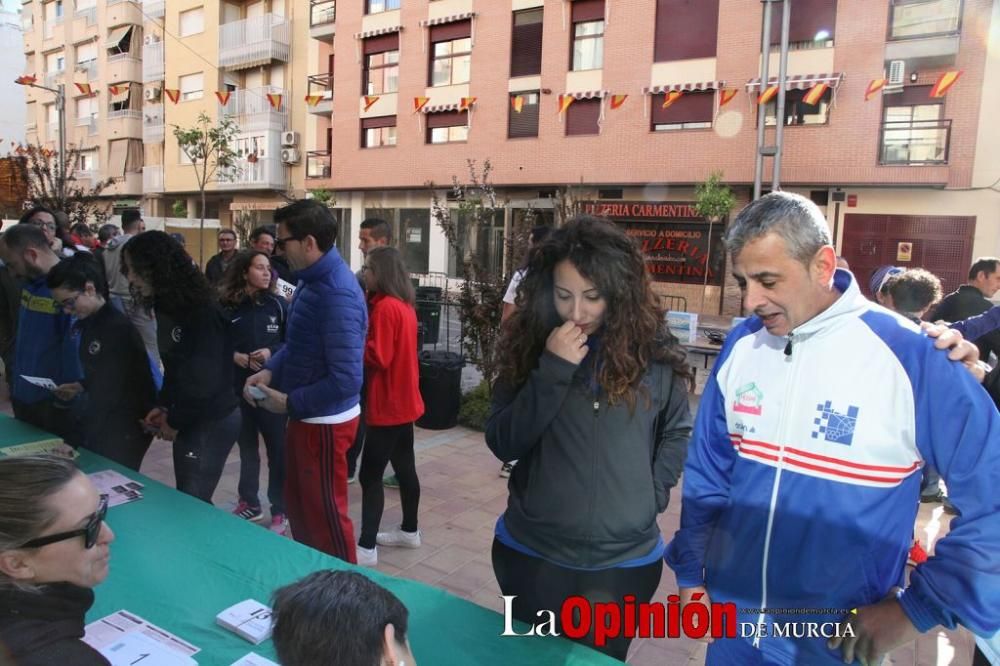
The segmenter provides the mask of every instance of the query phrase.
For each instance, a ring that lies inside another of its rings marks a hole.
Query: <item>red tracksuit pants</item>
[[[346,453],[353,443],[359,422],[357,418],[338,424],[312,424],[290,420],[287,427],[285,453],[286,459],[285,497],[287,514],[295,540],[306,545],[351,563],[356,564],[356,542],[348,509]]]

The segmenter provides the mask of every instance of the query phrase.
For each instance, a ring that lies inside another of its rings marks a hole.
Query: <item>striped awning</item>
[[[129,98],[131,90],[131,83],[124,82],[113,85],[117,85],[119,92],[115,94],[109,92],[109,103],[119,103],[123,102]]]
[[[679,83],[645,87],[643,89],[643,94],[663,94],[678,91],[682,92],[701,91],[715,90],[724,88],[726,81],[713,81],[686,83]]]
[[[474,12],[465,12],[456,14],[429,19],[423,20],[418,23],[422,27],[427,27],[446,24],[466,20],[472,18],[477,14]]]
[[[820,84],[826,84],[835,89],[837,88],[845,76],[841,73],[822,73],[818,74],[808,74],[787,76],[785,90],[805,90]],[[760,77],[747,81],[746,88],[751,89],[760,88],[761,81]],[[778,77],[769,77],[769,86],[777,85]]]
[[[456,111],[460,110],[460,103],[456,102],[457,103],[434,105],[426,104],[420,111],[425,114],[434,113]]]
[[[402,30],[402,25],[395,25],[362,32],[355,33],[354,37],[357,39],[365,39],[398,32]]]
[[[130,33],[135,26],[133,25],[126,25],[115,29],[110,32],[106,45],[107,48],[111,48],[118,47]]]
[[[572,92],[567,92],[563,94],[569,96],[577,100],[592,99],[600,99],[606,97],[610,94],[608,90],[590,90],[592,91]]]

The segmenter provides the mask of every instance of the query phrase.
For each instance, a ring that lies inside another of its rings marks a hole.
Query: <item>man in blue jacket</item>
[[[990,636],[1000,628],[1000,416],[987,395],[962,365],[949,361],[913,323],[865,299],[850,272],[838,270],[827,224],[814,204],[798,195],[774,192],[750,204],[737,217],[727,235],[735,276],[752,316],[729,334],[703,394],[685,468],[681,525],[665,556],[677,577],[683,603],[732,602],[739,613],[740,631],[736,638],[715,638],[708,650],[708,664],[879,663],[882,656],[940,624],[951,629],[960,624],[980,636]],[[948,535],[937,543],[934,556],[914,569],[907,584],[904,570],[917,510],[922,469],[926,464],[937,468],[946,481],[958,512]]]
[[[358,282],[335,248],[338,227],[329,209],[314,200],[301,200],[274,212],[278,228],[277,245],[282,246],[299,283],[289,313],[285,344],[267,363],[265,368],[247,379],[243,397],[273,412],[289,414],[286,438],[286,510],[296,540],[352,563],[356,563],[355,538],[348,513],[346,452],[353,443],[359,422],[364,347],[367,327],[367,308]],[[253,386],[261,390],[266,397],[254,396]]]

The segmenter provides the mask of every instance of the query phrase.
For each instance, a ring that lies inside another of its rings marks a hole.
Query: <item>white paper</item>
[[[23,379],[36,386],[50,390],[54,390],[58,387],[53,380],[49,378],[37,377],[21,375]]]
[[[232,666],[279,666],[279,664],[257,654],[252,652],[251,652],[246,655],[231,665]]]
[[[139,632],[129,632],[98,651],[110,662],[111,666],[133,666],[137,664],[144,666],[196,666],[197,662],[190,657],[175,651]]]
[[[113,470],[104,470],[87,475],[101,493],[108,496],[108,506],[112,507],[138,500],[143,498],[141,490],[144,486],[139,482],[131,479]]]
[[[290,300],[296,289],[296,285],[290,283],[278,277],[276,284],[278,290],[286,300]]]
[[[201,650],[197,647],[130,612],[124,610],[120,610],[101,619],[86,625],[83,641],[99,651],[106,646],[121,639],[125,634],[139,633],[147,638],[160,643],[169,649],[188,657],[192,656]],[[147,666],[144,661],[142,666]]]
[[[247,599],[224,610],[217,615],[216,620],[219,625],[233,632],[256,645],[270,638],[272,629],[272,612],[271,608],[255,600]]]

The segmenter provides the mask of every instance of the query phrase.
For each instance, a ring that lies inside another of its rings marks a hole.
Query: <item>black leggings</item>
[[[420,486],[415,467],[414,442],[414,427],[412,423],[393,426],[368,426],[362,456],[359,478],[362,489],[362,527],[358,545],[370,549],[376,545],[376,538],[384,507],[384,493],[382,477],[388,463],[392,463],[399,485],[403,517],[401,529],[408,532],[417,532],[417,519],[420,491]]]
[[[650,564],[636,567],[585,571],[566,568],[519,552],[494,539],[492,553],[494,571],[503,595],[516,595],[512,608],[514,618],[532,625],[539,621],[537,610],[550,610],[555,613],[559,631],[562,635],[560,610],[563,603],[569,596],[580,595],[592,603],[614,602],[622,605],[625,595],[635,595],[637,603],[649,603],[659,585],[664,562],[660,558]],[[608,640],[604,646],[596,646],[593,628],[588,635],[577,641],[624,662],[632,639],[619,636]]]

